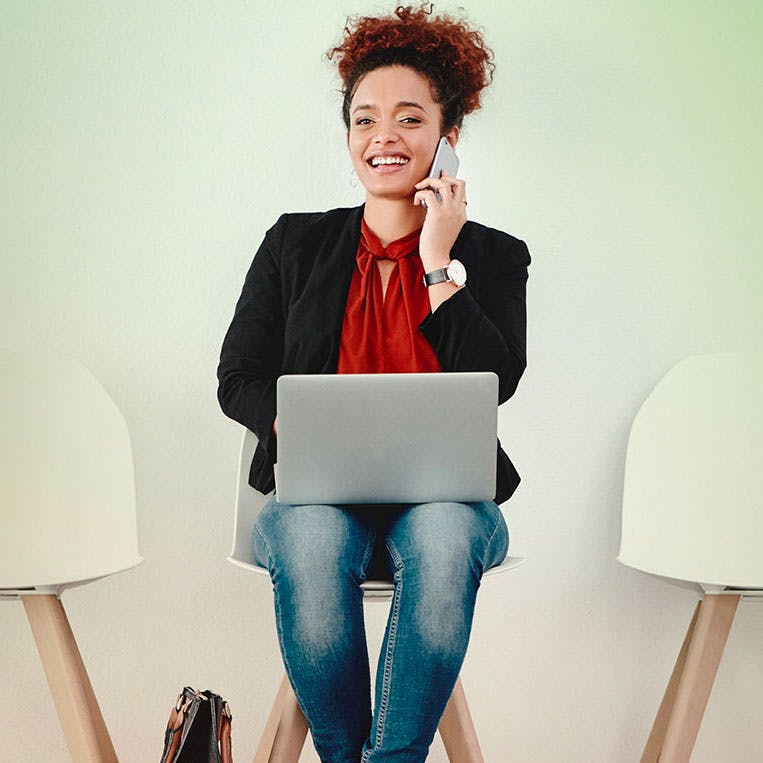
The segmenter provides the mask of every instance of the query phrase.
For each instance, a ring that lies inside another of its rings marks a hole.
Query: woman
[[[268,232],[252,263],[221,351],[218,397],[225,413],[253,431],[260,439],[250,470],[250,483],[265,494],[274,488],[273,465],[276,456],[275,383],[283,373],[493,371],[499,376],[499,405],[512,395],[525,367],[525,287],[530,256],[522,240],[466,220],[467,199],[465,181],[448,176],[427,177],[441,135],[455,147],[464,115],[478,108],[480,92],[492,77],[491,55],[480,35],[462,22],[406,7],[389,17],[352,19],[339,46],[333,49],[344,85],[343,115],[350,158],[365,191],[365,204],[358,208],[283,215]],[[273,495],[259,515],[253,534],[254,558],[269,569],[273,581],[278,635],[286,670],[323,763],[423,762],[464,660],[481,573],[506,558],[509,531],[497,504],[509,499],[520,478],[498,443],[496,500],[474,504],[444,503],[387,507],[280,504]],[[394,580],[395,589],[380,657],[373,715],[360,583],[375,576]],[[467,284],[449,264],[457,258],[467,270]],[[423,276],[434,272],[442,280],[426,287]]]

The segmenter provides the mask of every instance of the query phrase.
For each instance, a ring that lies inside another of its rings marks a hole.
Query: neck
[[[389,199],[367,196],[365,204],[364,217],[366,224],[380,240],[382,246],[386,247],[390,242],[403,237],[422,227],[427,210],[422,206],[414,206],[412,198],[398,199]]]

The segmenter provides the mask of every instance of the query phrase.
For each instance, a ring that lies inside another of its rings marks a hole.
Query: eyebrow
[[[409,101],[400,101],[396,104],[396,108],[408,107],[412,107],[420,109],[421,111],[425,111],[424,107],[417,102]],[[372,110],[377,107],[373,104],[361,104],[357,106],[352,110],[353,114],[359,110]]]

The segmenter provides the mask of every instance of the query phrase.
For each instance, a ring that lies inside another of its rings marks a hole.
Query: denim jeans
[[[505,520],[495,502],[333,506],[280,504],[274,495],[262,510],[253,530],[253,550],[257,563],[268,568],[273,583],[277,632],[286,672],[309,725],[315,747],[323,763],[423,763],[461,668],[468,644],[476,596],[483,571],[504,561],[510,540]],[[395,584],[378,666],[373,714],[371,708],[370,673],[360,584],[367,579],[389,579]]]

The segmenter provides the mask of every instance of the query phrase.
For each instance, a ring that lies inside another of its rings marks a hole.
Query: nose
[[[391,143],[395,143],[399,141],[399,136],[394,122],[379,121],[373,137],[373,143],[382,145]]]

